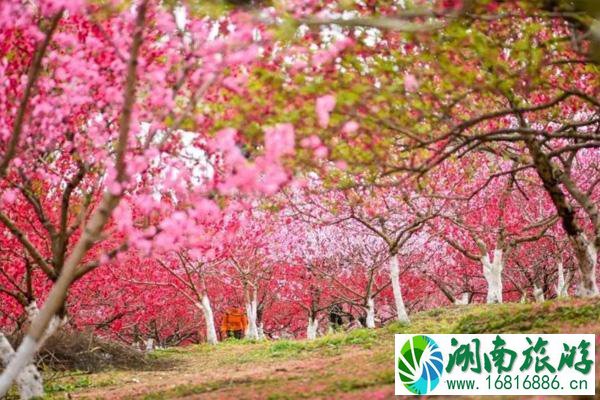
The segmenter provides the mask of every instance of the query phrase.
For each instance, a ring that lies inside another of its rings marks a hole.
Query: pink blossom
[[[42,9],[45,14],[48,15],[55,13],[59,10],[63,8],[67,10],[71,15],[75,14],[82,10],[86,5],[85,0],[50,0],[42,3]]]
[[[259,188],[264,194],[271,195],[277,192],[281,186],[283,184],[288,181],[288,176],[283,168],[277,165],[269,165],[265,171],[265,175],[260,183]]]
[[[2,195],[1,200],[3,204],[12,204],[16,201],[17,197],[17,195],[16,190],[6,190]]]
[[[404,76],[404,86],[406,91],[409,92],[415,92],[419,89],[419,84],[416,78],[413,74],[407,73]]]
[[[147,214],[151,212],[154,207],[155,203],[154,199],[149,195],[141,195],[136,198],[136,204],[142,213]]]
[[[110,260],[109,256],[106,254],[102,254],[99,259],[100,266],[101,265],[103,265],[107,264]]]
[[[169,13],[157,13],[156,18],[156,24],[158,28],[162,31],[167,32],[175,30],[175,19],[173,15]]]
[[[216,135],[210,146],[212,150],[220,152],[223,156],[225,162],[229,165],[238,167],[244,163],[245,159],[236,143],[237,131],[231,128],[226,128],[219,131]]]
[[[341,170],[346,170],[348,166],[348,164],[343,160],[339,160],[335,162],[336,167]]]
[[[352,39],[345,37],[345,38],[338,40],[334,43],[328,48],[319,50],[314,53],[312,57],[312,64],[317,67],[330,62],[334,60],[343,50],[354,43]]]
[[[442,3],[442,8],[445,10],[458,10],[462,8],[463,6],[463,1],[461,0],[443,0]]]
[[[114,210],[113,214],[116,227],[118,231],[125,232],[129,231],[133,226],[133,211],[130,206],[127,202],[121,202],[118,207]]]
[[[216,221],[220,213],[220,209],[214,201],[204,198],[202,198],[196,203],[195,208],[196,213],[197,211],[197,216],[202,219],[209,221]]]
[[[329,151],[327,147],[322,145],[320,146],[314,150],[314,154],[316,158],[321,159],[326,158],[328,155]]]
[[[108,187],[108,192],[113,195],[115,196],[119,196],[122,192],[122,188],[121,184],[117,182],[112,182]]]
[[[295,72],[298,71],[302,70],[308,66],[308,63],[304,60],[300,59],[296,59],[298,60],[295,60],[291,67],[291,70]]]
[[[217,189],[223,194],[227,195],[235,193],[237,190],[250,191],[254,189],[258,174],[255,166],[251,164],[247,165],[242,165],[237,168],[235,172],[223,177],[223,180],[217,185]]]
[[[335,97],[332,95],[324,95],[326,96],[319,97],[316,101],[316,111],[318,118],[318,123],[322,128],[326,128],[329,124],[330,117],[330,113],[332,112],[335,107],[336,101]]]
[[[257,58],[259,54],[259,47],[255,45],[251,45],[243,50],[232,53],[227,56],[226,62],[230,65],[245,64],[249,63],[253,61]]]
[[[240,75],[236,76],[230,76],[223,79],[222,83],[224,87],[239,95],[243,94],[243,90],[242,86],[247,83],[247,77],[244,75]]]
[[[214,150],[225,151],[229,149],[233,146],[235,146],[237,134],[236,130],[232,128],[226,128],[217,132],[213,141],[212,146]]]
[[[355,121],[352,120],[345,123],[342,129],[342,132],[348,134],[350,134],[356,132],[359,128],[359,124]]]
[[[344,50],[350,46],[354,44],[354,42],[351,38],[345,37],[337,40],[333,45],[335,49],[339,52],[343,51]]]
[[[290,155],[294,153],[294,138],[295,134],[293,125],[288,123],[283,124],[277,124],[276,126],[265,129],[265,152],[268,158],[272,159],[276,159],[284,155]]]
[[[313,66],[318,67],[331,61],[335,58],[336,54],[336,52],[331,50],[332,49],[327,49],[325,50],[320,50],[314,53],[312,57],[312,62]]]
[[[310,149],[314,149],[320,146],[321,144],[321,139],[316,135],[312,135],[310,136],[302,139],[300,142],[301,147]]]

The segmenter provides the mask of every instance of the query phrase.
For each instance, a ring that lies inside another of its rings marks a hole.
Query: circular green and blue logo
[[[402,347],[398,356],[398,362],[399,378],[406,388],[412,393],[420,395],[429,393],[439,384],[443,370],[443,355],[437,343],[427,336],[421,335],[417,335],[408,340]]]

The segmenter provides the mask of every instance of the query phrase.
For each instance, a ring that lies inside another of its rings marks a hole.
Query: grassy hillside
[[[48,398],[67,398],[171,399],[175,398],[238,399],[295,399],[318,398],[353,399],[382,399],[393,398],[393,334],[398,333],[510,333],[528,332],[543,333],[575,332],[600,334],[600,299],[590,300],[551,301],[540,304],[516,304],[467,306],[435,309],[412,316],[412,324],[407,326],[396,323],[374,330],[361,329],[323,337],[313,341],[227,341],[215,347],[202,345],[158,351],[151,355],[168,366],[158,370],[138,371],[111,371],[87,375],[72,373],[62,376],[48,375]]]

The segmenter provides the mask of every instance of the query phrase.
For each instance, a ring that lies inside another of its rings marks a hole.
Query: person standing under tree
[[[224,315],[221,325],[221,329],[222,337],[234,337],[237,339],[243,338],[248,325],[248,320],[246,315],[241,309],[237,308],[230,308]]]

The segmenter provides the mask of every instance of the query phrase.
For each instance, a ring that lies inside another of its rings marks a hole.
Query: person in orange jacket
[[[236,339],[240,339],[244,336],[244,332],[245,332],[248,325],[248,321],[245,312],[238,308],[231,308],[225,313],[222,321],[221,326],[222,337],[235,337]]]

